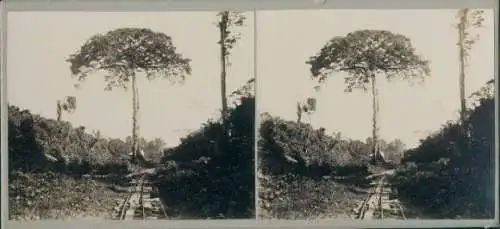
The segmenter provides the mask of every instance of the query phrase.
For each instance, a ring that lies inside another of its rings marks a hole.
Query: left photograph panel
[[[130,220],[183,219],[220,219],[255,218],[254,137],[255,117],[253,13],[229,11],[132,13],[128,12],[9,12],[7,16],[7,98],[8,104],[9,220],[88,219]]]

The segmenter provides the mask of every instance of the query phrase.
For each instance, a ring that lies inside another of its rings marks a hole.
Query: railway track
[[[117,220],[122,220],[137,219],[146,220],[159,219],[163,219],[167,218],[165,206],[157,195],[159,195],[155,187],[148,180],[146,175],[130,180],[132,181],[129,184],[129,192],[125,198],[114,210],[113,218]]]
[[[357,219],[365,220],[374,219],[393,219],[406,220],[406,216],[404,212],[404,209],[401,204],[394,196],[391,187],[387,181],[387,175],[383,173],[376,181],[371,183],[372,187],[369,188],[368,194],[367,198],[363,201],[361,205],[356,211],[357,215],[356,216]]]

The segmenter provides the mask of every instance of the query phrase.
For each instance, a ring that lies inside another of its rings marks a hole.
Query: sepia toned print
[[[8,15],[8,70],[9,220],[83,219],[148,220],[163,219],[223,219],[254,218],[254,180],[254,128],[255,106],[254,95],[252,14],[245,12],[224,11],[218,12],[108,13],[74,12],[15,12]]]
[[[258,217],[262,219],[339,219],[376,220],[437,219],[493,219],[495,206],[494,69],[493,10],[458,9],[454,10],[313,10],[263,11],[257,13],[258,92],[258,110],[261,118],[258,142]]]

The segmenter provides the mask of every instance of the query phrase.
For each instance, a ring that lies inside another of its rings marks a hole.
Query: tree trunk
[[[134,71],[133,71],[129,74],[131,74],[132,88],[132,104],[133,102],[132,120],[133,124],[132,129],[132,149],[134,156],[137,156],[139,152],[138,129],[139,129],[138,124],[138,108],[137,87],[136,76]]]
[[[57,109],[56,107],[57,111],[56,109],[57,115],[57,120],[58,122],[61,121],[62,117],[62,107],[59,99],[57,102]]]
[[[460,115],[460,119],[462,122],[465,121],[466,115],[466,110],[465,87],[465,66],[466,62],[465,57],[466,59],[464,43],[465,37],[465,28],[467,20],[467,13],[468,9],[463,9],[461,10],[460,11],[460,22],[458,26],[459,40],[458,44],[459,48],[459,55],[460,67],[459,71],[460,103],[460,108],[461,106]]]
[[[228,11],[222,13],[221,18],[220,25],[219,23],[220,40],[219,45],[220,43],[220,49],[221,53],[220,57],[221,67],[221,92],[222,112],[222,120],[224,129],[226,134],[227,134],[227,111],[228,109],[226,93],[226,68],[227,48],[225,44],[225,43],[227,32],[227,28],[229,12],[226,12]]]
[[[300,124],[302,115],[302,111],[301,104],[299,103],[297,103],[297,123]]]
[[[372,91],[372,107],[373,111],[372,122],[373,127],[372,130],[372,152],[375,160],[376,160],[380,159],[379,150],[378,134],[379,129],[378,124],[378,117],[379,105],[378,90],[376,82],[376,77],[374,73],[371,73]]]
[[[135,87],[136,103],[136,127],[137,145],[138,151],[141,150],[143,146],[140,134],[140,127],[139,123],[140,117],[140,105],[139,88],[136,81]]]

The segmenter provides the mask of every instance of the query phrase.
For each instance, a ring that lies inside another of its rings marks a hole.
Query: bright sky
[[[131,92],[119,89],[109,92],[104,91],[103,77],[99,74],[93,75],[77,90],[72,85],[77,82],[71,78],[69,63],[65,62],[67,57],[77,51],[84,42],[93,35],[122,27],[141,27],[153,29],[171,36],[178,51],[192,60],[193,73],[182,85],[172,85],[167,81],[147,82],[145,79],[139,82],[140,104],[140,134],[146,138],[162,137],[170,147],[179,144],[179,138],[198,128],[210,118],[218,116],[220,106],[220,71],[218,39],[218,30],[215,25],[217,12],[124,13],[56,12],[15,12],[8,14],[8,52],[7,56],[8,98],[9,103],[49,118],[56,118],[56,101],[70,95],[77,96],[77,111],[70,115],[62,115],[64,119],[76,125],[82,125],[91,130],[100,130],[104,136],[123,138],[131,134]],[[242,38],[232,52],[231,63],[228,74],[228,93],[242,85],[253,76],[253,19],[251,13],[246,13],[246,26],[240,29]]]
[[[303,101],[309,96],[315,96],[317,100],[317,112],[309,118],[302,118],[315,126],[322,126],[329,132],[341,132],[343,136],[364,140],[371,135],[371,120],[372,114],[370,94],[362,92],[344,93],[343,73],[336,74],[321,88],[321,92],[315,94],[312,88],[315,84],[310,79],[309,67],[304,63],[309,57],[316,54],[331,37],[342,36],[359,29],[383,29],[403,34],[410,38],[417,51],[431,62],[431,75],[424,86],[410,86],[403,82],[386,82],[379,79],[380,102],[380,136],[387,140],[398,138],[411,147],[418,144],[418,139],[437,129],[448,120],[456,119],[458,115],[459,101],[457,32],[454,27],[456,10],[290,10],[288,11],[262,11],[257,13],[257,57],[258,61],[257,102],[259,112],[266,112],[291,120],[296,120],[296,101]],[[486,10],[484,28],[478,31],[482,37],[473,48],[470,62],[470,66],[467,70],[466,93],[470,94],[494,76],[494,37],[493,10]]]

